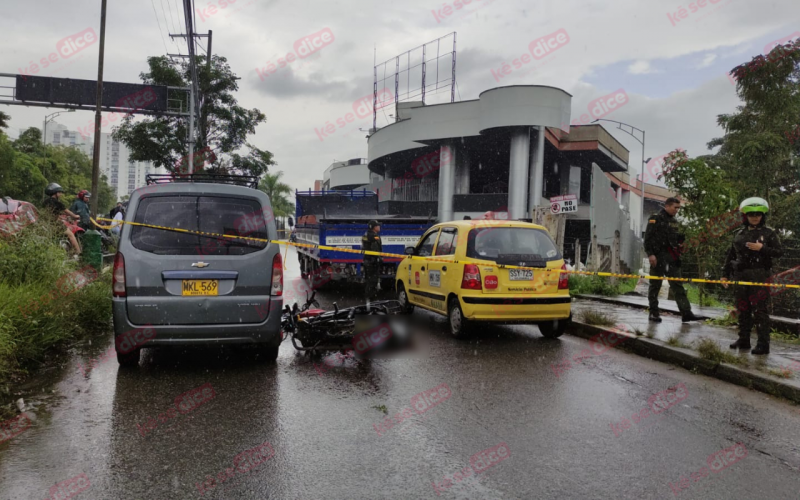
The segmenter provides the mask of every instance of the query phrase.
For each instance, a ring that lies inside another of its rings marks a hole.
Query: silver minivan
[[[125,221],[142,225],[124,224],[113,266],[113,315],[116,351],[119,363],[124,366],[138,365],[142,347],[238,344],[255,346],[264,360],[275,361],[282,338],[280,323],[283,301],[283,266],[279,245],[262,241],[227,238],[214,235],[234,235],[267,240],[278,240],[269,196],[251,186],[221,183],[206,175],[206,180],[184,179],[179,182],[155,182],[132,192]]]

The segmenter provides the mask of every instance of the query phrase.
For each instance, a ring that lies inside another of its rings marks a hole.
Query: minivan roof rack
[[[187,182],[210,183],[238,185],[257,189],[259,180],[257,176],[220,174],[197,173],[193,174],[146,174],[146,185],[163,184],[174,182]]]

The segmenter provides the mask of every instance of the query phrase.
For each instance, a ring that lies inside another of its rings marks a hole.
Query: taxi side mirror
[[[415,251],[415,247],[411,246],[407,246],[405,249],[405,254],[408,255],[414,255]]]

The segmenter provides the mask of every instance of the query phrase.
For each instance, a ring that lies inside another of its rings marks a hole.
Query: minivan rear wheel
[[[271,346],[259,347],[257,356],[260,362],[268,363],[272,363],[276,361],[278,357],[279,350],[280,344],[275,346]]]
[[[141,349],[135,349],[128,353],[124,353],[116,352],[117,356],[118,362],[121,367],[133,367],[138,366],[141,356]]]

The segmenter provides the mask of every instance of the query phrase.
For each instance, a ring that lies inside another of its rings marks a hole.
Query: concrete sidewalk
[[[605,296],[586,294],[575,294],[573,297],[603,302],[640,309],[647,309],[649,306],[648,297],[639,295],[623,295],[611,297]],[[713,307],[701,307],[692,303],[692,310],[696,316],[706,319],[712,319],[724,317],[728,314],[728,309]],[[780,326],[783,330],[800,334],[800,320],[772,315],[770,317],[774,327]],[[674,314],[680,316],[679,310],[675,301],[659,298],[659,311]],[[663,292],[665,287],[661,287]]]
[[[581,311],[588,310],[604,314],[618,324],[622,324],[631,329],[631,335],[620,334],[627,338],[618,347],[654,359],[673,364],[734,383],[786,398],[800,404],[800,345],[771,341],[771,354],[764,356],[752,356],[748,350],[731,350],[728,346],[737,339],[736,329],[708,325],[702,322],[682,323],[680,317],[667,314],[662,316],[662,323],[652,323],[647,320],[647,314],[639,306],[575,298],[572,305],[573,315],[573,324],[566,332],[585,338],[590,338],[612,327],[596,327],[581,322]],[[701,358],[695,348],[699,340],[704,338],[714,341],[721,351],[732,354],[741,360],[741,364],[718,363]],[[638,337],[632,332],[637,328],[644,334]],[[668,345],[670,339],[678,342],[678,345]],[[789,378],[780,377],[780,373],[788,374]],[[755,331],[751,343],[755,346]]]

